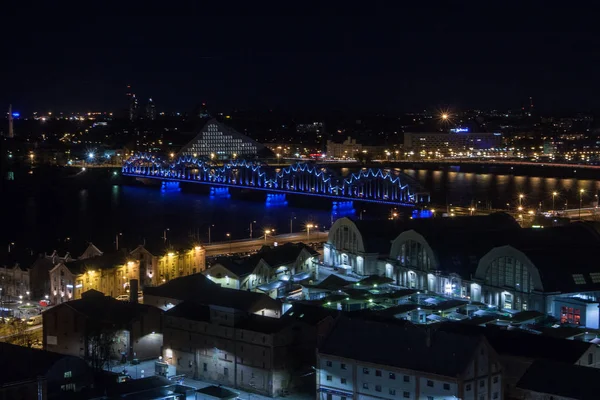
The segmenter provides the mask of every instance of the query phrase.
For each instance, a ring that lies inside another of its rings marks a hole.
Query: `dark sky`
[[[0,92],[0,106],[10,103],[22,112],[49,110],[87,111],[97,109],[118,110],[126,107],[125,88],[129,82],[143,102],[151,96],[161,111],[188,111],[204,100],[213,108],[274,108],[292,111],[334,109],[381,111],[407,111],[425,108],[518,108],[533,96],[537,108],[545,110],[580,109],[585,111],[597,109],[600,90],[600,34],[584,31],[585,21],[575,24],[566,10],[549,18],[535,9],[459,9],[429,4],[420,8],[374,7],[363,1],[361,8],[301,9],[242,9],[232,3],[228,10],[173,8],[172,3],[126,2],[113,4],[80,2],[72,8],[59,9],[48,1],[35,6],[19,4],[0,17],[0,32],[10,57],[1,57],[0,69],[5,79]]]

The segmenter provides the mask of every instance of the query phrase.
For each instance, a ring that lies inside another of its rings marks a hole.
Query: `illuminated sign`
[[[450,132],[456,133],[469,132],[469,128],[462,128],[458,127],[460,128],[454,128],[450,129]]]
[[[12,116],[16,118],[20,117],[20,113],[18,112],[14,112],[13,111]]]

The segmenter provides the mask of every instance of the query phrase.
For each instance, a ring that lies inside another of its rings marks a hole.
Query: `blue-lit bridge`
[[[300,162],[286,167],[272,167],[259,162],[240,160],[232,160],[221,165],[190,156],[184,156],[172,161],[164,160],[154,154],[140,153],[132,156],[123,163],[122,175],[139,178],[159,180],[165,182],[186,182],[203,184],[218,188],[236,188],[258,190],[274,193],[315,196],[339,200],[351,200],[407,207],[412,207],[429,202],[429,194],[418,191],[418,185],[407,176],[397,171],[376,169],[363,169],[346,177],[339,176],[335,171],[323,166]]]

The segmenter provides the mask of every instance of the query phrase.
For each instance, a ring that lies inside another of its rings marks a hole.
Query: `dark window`
[[[406,375],[404,375],[403,380],[405,382],[410,382],[410,377]]]
[[[479,387],[484,387],[485,383],[485,382],[486,381],[482,380],[480,381],[479,382]]]
[[[224,371],[223,373],[225,377],[228,377],[228,368],[226,367],[224,367]]]
[[[341,399],[339,400],[347,400],[347,398],[343,396],[339,398]]]
[[[394,389],[389,389],[389,393],[390,395],[394,395],[395,396],[396,394],[396,390]]]
[[[340,380],[341,384],[346,384],[347,382],[346,378],[341,378]]]
[[[326,399],[328,400],[332,400],[333,396],[332,398],[332,394],[327,394]]]
[[[327,375],[326,378],[327,381],[332,381],[332,376],[331,375]]]
[[[498,399],[499,395],[498,396],[498,392],[494,392],[493,395],[493,399]]]
[[[369,389],[368,384],[369,383],[363,383],[363,389]]]
[[[593,353],[589,353],[588,356],[588,363],[589,365],[593,364]]]
[[[446,390],[450,390],[450,384],[446,383],[443,384],[443,389]]]
[[[381,392],[382,390],[381,385],[376,385],[375,387],[375,391],[377,392]]]
[[[493,383],[498,383],[499,378],[497,377],[499,376],[495,376],[493,379]]]
[[[396,378],[395,373],[389,373],[389,379],[395,380]]]
[[[410,392],[408,392],[404,391],[403,394],[403,398],[410,398]]]
[[[367,368],[363,368],[363,374],[369,374],[369,369]]]
[[[375,372],[375,376],[381,377],[382,375],[382,374],[381,370],[376,370]]]
[[[206,372],[207,372],[207,363],[203,363],[203,371]]]
[[[326,366],[328,367],[332,367],[332,361],[326,361]]]
[[[467,391],[471,391],[471,384],[467,384],[466,387],[465,391],[466,390]]]
[[[430,380],[427,380],[427,386],[430,387],[434,387],[434,382]]]
[[[342,370],[346,370],[346,365],[345,363],[341,363],[340,366]]]

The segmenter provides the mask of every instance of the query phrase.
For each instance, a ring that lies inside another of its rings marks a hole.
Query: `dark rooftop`
[[[600,369],[575,365],[567,363],[562,363],[545,360],[537,360],[528,368],[517,384],[517,388],[528,390],[549,395],[585,400],[598,399],[600,391]]]
[[[123,325],[131,322],[137,319],[143,314],[151,310],[155,310],[157,308],[147,305],[117,300],[109,296],[104,296],[102,293],[92,290],[82,293],[82,298],[77,300],[72,300],[58,305],[47,311],[52,311],[61,307],[68,307],[89,318],[97,322],[104,321]]]
[[[39,376],[45,376],[52,366],[61,360],[65,360],[66,363],[72,363],[74,367],[80,368],[82,363],[81,359],[75,357],[47,351],[29,348],[0,342],[0,353],[4,362],[10,360],[10,367],[5,365],[0,376],[0,386],[3,384],[31,379],[35,379]]]
[[[389,254],[391,246],[391,241],[395,239],[403,230],[403,226],[400,222],[393,220],[352,220],[361,234],[366,253],[370,253]]]
[[[481,327],[464,323],[470,320],[466,320],[459,323],[445,323],[439,324],[436,328],[442,331],[470,335],[484,335],[488,341],[498,354],[503,355],[509,355],[527,358],[558,361],[573,364],[580,359],[585,352],[595,345],[579,341],[567,340],[529,333],[521,330],[509,330],[494,326]]]
[[[239,394],[230,390],[220,386],[216,386],[212,385],[213,386],[208,386],[204,388],[198,389],[197,388],[196,392],[201,394],[223,400],[228,400],[237,398]]]
[[[377,364],[409,369],[446,376],[455,376],[465,371],[476,349],[483,337],[476,338],[447,332],[433,331],[408,325],[403,326],[396,324],[341,317],[319,351],[321,354],[332,355]]]
[[[124,250],[118,251],[109,253],[105,253],[99,256],[68,262],[65,264],[70,271],[76,274],[80,274],[85,272],[88,270],[95,270],[108,269],[125,264],[129,260],[128,253]]]
[[[201,273],[200,273],[190,275],[173,279],[159,286],[144,288],[144,294],[183,300],[187,297],[191,297],[208,289],[209,288],[218,286],[208,278]]]

